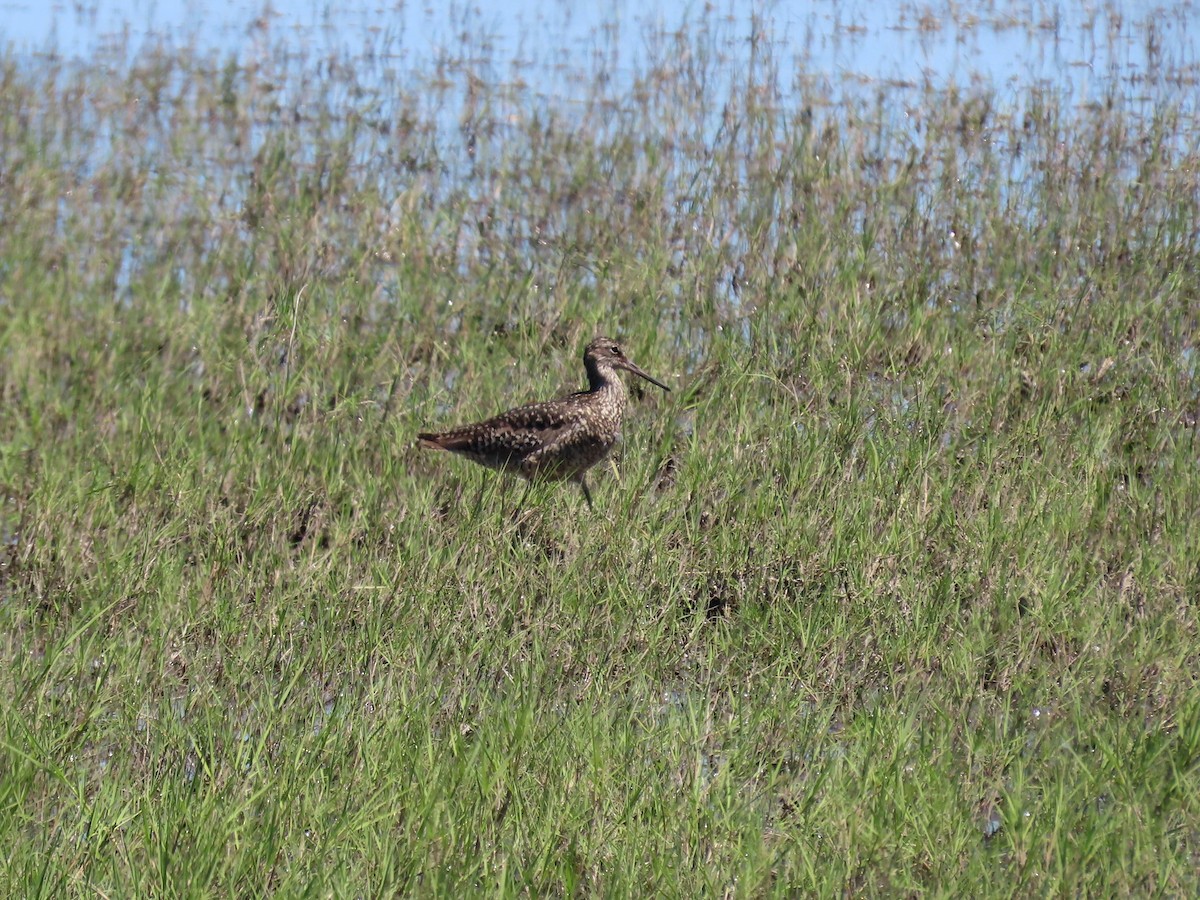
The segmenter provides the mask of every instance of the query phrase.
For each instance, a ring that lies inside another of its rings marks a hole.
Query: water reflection
[[[42,4],[19,2],[6,6],[5,41],[19,57],[56,53],[68,58],[87,58],[120,50],[133,55],[150,46],[192,46],[201,53],[249,61],[278,45],[289,45],[332,67],[347,59],[385,71],[471,70],[473,77],[492,85],[509,83],[557,102],[583,101],[599,77],[625,87],[644,70],[667,59],[684,68],[699,54],[777,94],[780,102],[804,102],[811,87],[837,101],[889,92],[919,96],[951,85],[1004,92],[1038,87],[1054,91],[1076,105],[1108,102],[1114,92],[1134,103],[1152,105],[1168,95],[1195,108],[1197,10],[1188,1],[1162,5],[1000,2],[979,10],[953,2],[882,4],[836,0],[807,4],[710,2],[699,12],[688,2],[596,4],[481,1],[473,4],[378,3],[349,0],[266,3],[226,0],[199,5],[179,0],[138,0],[134,3]]]

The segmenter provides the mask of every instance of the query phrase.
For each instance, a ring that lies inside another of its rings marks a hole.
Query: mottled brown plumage
[[[578,482],[590,508],[593,503],[584,477],[588,469],[605,458],[620,435],[621,422],[627,401],[627,390],[615,370],[626,369],[667,391],[671,389],[626,358],[618,342],[608,338],[597,338],[586,347],[583,358],[589,384],[588,389],[559,399],[520,406],[483,421],[440,433],[419,433],[418,446],[449,451],[493,469],[515,473],[527,479],[574,480]]]

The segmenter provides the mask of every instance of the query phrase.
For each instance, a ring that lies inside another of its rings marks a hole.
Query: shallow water
[[[805,102],[815,83],[834,100],[889,91],[913,95],[952,86],[995,89],[1001,96],[1035,87],[1060,94],[1076,104],[1106,103],[1115,94],[1136,107],[1174,99],[1194,110],[1200,9],[1189,0],[1158,4],[997,1],[979,12],[953,2],[878,4],[848,0],[824,0],[795,8],[789,4],[711,3],[700,9],[687,1],[648,5],[620,0],[605,9],[575,9],[574,3],[496,2],[429,4],[355,2],[350,0],[261,3],[227,0],[197,6],[180,0],[138,0],[134,3],[40,4],[19,0],[6,6],[2,41],[20,58],[52,55],[84,59],[110,55],[130,57],[148,47],[185,46],[245,61],[281,45],[326,60],[354,61],[398,71],[429,71],[431,67],[464,68],[487,82],[528,84],[548,100],[569,101],[581,96],[599,73],[620,83],[679,49],[680,65],[689,53],[714,54],[731,77],[750,77],[798,102]],[[754,70],[764,57],[771,58],[772,72]],[[698,37],[694,44],[677,43],[684,32]]]

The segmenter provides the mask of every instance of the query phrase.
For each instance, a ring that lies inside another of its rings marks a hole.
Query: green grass
[[[250,66],[165,47],[118,67],[0,63],[0,616],[2,893],[13,896],[766,895],[1193,895],[1200,886],[1200,498],[1196,335],[1200,222],[1196,134],[1168,101],[1149,120],[1120,103],[1076,109],[1047,95],[927,94],[918,142],[887,98],[802,108],[733,80],[721,97],[715,60],[699,53],[695,70],[646,65],[646,91],[599,80],[576,109],[538,103],[531,88],[467,84],[466,67],[385,88],[348,65],[306,89],[276,56]],[[635,360],[676,390],[635,392],[618,465],[593,474],[594,514],[572,486],[537,486],[527,499],[492,473],[412,446],[417,429],[456,424],[581,385],[581,346],[598,332],[621,334]]]

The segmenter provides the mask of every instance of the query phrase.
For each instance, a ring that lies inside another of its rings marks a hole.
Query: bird
[[[599,336],[586,346],[583,357],[589,388],[561,398],[518,406],[486,420],[441,432],[420,432],[417,437],[417,447],[448,451],[495,470],[514,473],[528,480],[574,481],[579,484],[589,509],[594,509],[592,496],[585,478],[588,469],[604,459],[618,439],[629,393],[616,370],[626,370],[668,392],[672,389],[636,365],[625,354],[619,341]]]

